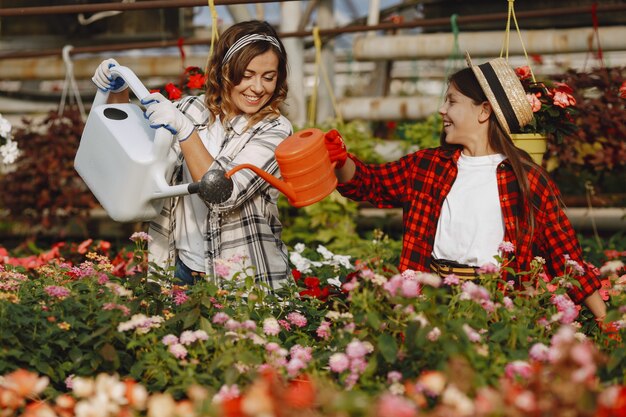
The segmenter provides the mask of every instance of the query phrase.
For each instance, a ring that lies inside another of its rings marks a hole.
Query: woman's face
[[[231,92],[231,99],[239,111],[244,114],[253,114],[258,112],[271,98],[276,88],[278,75],[278,67],[279,61],[275,52],[270,50],[253,58],[248,65],[241,81],[238,85],[234,86]]]
[[[487,103],[475,104],[472,99],[464,95],[451,83],[448,88],[445,101],[439,110],[443,120],[443,127],[446,137],[446,142],[449,144],[461,145],[467,149],[479,149],[487,143],[487,131],[490,108]]]

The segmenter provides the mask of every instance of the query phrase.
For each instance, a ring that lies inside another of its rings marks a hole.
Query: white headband
[[[237,40],[227,51],[223,59],[222,64],[226,63],[231,59],[234,54],[246,46],[254,42],[261,41],[267,41],[273,45],[281,51],[282,49],[279,42],[275,37],[263,34],[249,34]]]

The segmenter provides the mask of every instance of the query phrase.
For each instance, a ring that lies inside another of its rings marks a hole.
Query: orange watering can
[[[281,192],[286,195],[290,204],[295,207],[301,207],[313,204],[321,200],[327,196],[335,189],[338,182],[334,170],[336,163],[331,161],[327,150],[324,144],[324,132],[315,128],[309,128],[297,132],[290,136],[278,145],[275,151],[275,156],[283,178],[282,181],[259,168],[251,164],[242,164],[235,167],[226,173],[227,178],[239,170],[247,168],[253,171]]]

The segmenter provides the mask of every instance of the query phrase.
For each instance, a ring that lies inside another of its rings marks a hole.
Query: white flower
[[[9,139],[11,135],[11,131],[12,127],[9,121],[3,117],[1,113],[0,114],[0,136],[8,140]]]
[[[2,159],[2,163],[6,165],[10,165],[14,163],[20,155],[20,151],[17,146],[17,143],[9,139],[6,144],[0,146],[0,155]]]

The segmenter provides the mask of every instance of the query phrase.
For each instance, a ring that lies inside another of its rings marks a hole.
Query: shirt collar
[[[232,130],[238,135],[242,135],[246,128],[248,123],[248,118],[243,115],[237,115],[226,123],[227,130]]]

